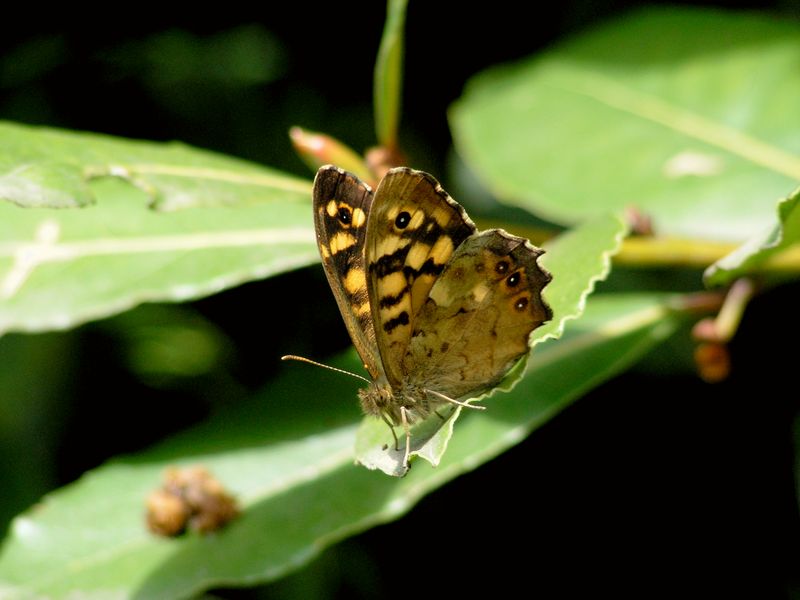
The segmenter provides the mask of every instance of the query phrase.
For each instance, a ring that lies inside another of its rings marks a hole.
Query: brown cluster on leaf
[[[213,476],[202,465],[184,468],[171,467],[165,471],[162,487],[151,493],[146,502],[146,523],[151,532],[166,537],[175,537],[189,530],[207,533],[220,529],[240,513],[235,500]]]

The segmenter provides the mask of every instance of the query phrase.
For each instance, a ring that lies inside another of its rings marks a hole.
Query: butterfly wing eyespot
[[[411,214],[407,211],[401,211],[397,216],[395,220],[395,227],[401,230],[407,228],[411,220]]]
[[[352,209],[348,206],[339,206],[338,211],[338,219],[343,225],[348,226],[352,223]]]

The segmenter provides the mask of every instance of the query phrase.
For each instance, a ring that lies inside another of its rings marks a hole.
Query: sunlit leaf
[[[800,239],[800,187],[794,193],[780,201],[777,206],[776,222],[766,228],[731,253],[708,268],[705,274],[705,280],[708,285],[718,285],[728,283],[736,277],[756,273],[759,267],[769,261],[771,271],[780,276],[782,264],[786,266],[790,272],[796,273],[800,259],[797,244]],[[785,251],[794,246],[791,257]]]
[[[81,596],[112,598],[180,599],[212,586],[245,585],[273,580],[311,560],[325,547],[376,524],[401,516],[426,494],[510,447],[588,390],[631,364],[672,332],[680,319],[667,308],[668,296],[653,295],[596,297],[561,339],[538,346],[526,374],[512,392],[487,399],[488,410],[463,416],[438,468],[417,464],[404,479],[388,477],[353,465],[353,440],[359,421],[354,385],[348,378],[294,364],[251,403],[138,456],[117,460],[87,474],[81,480],[45,498],[38,506],[15,520],[0,554],[0,596],[13,599],[38,595],[53,599]],[[148,533],[144,524],[144,498],[159,485],[166,466],[202,464],[237,498],[244,511],[241,517],[214,535],[164,539]],[[337,365],[356,369],[353,353],[347,363]]]
[[[318,260],[310,208],[310,183],[250,164],[177,145],[164,145],[0,124],[0,195],[17,203],[0,202],[0,334],[6,331],[38,331],[60,329],[119,312],[146,301],[178,301],[204,296],[241,283],[302,266]],[[182,210],[155,210],[147,205],[153,202],[159,207]],[[83,205],[81,210],[62,208]]]
[[[499,199],[512,202],[559,223],[574,223],[596,214],[633,206],[651,217],[658,233],[694,238],[743,241],[771,223],[773,199],[785,196],[800,180],[800,83],[796,70],[800,57],[800,25],[763,15],[703,9],[658,8],[637,12],[577,36],[521,63],[493,68],[470,81],[462,98],[453,106],[450,114],[457,150]]]

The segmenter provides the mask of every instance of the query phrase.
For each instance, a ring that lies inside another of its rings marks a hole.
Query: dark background
[[[700,597],[800,598],[800,522],[797,509],[793,426],[799,403],[795,377],[798,285],[780,287],[755,299],[731,348],[734,367],[730,380],[716,385],[703,384],[687,367],[688,333],[632,372],[598,388],[506,454],[424,499],[407,517],[351,539],[327,551],[305,571],[259,590],[218,590],[217,596],[242,599],[309,596],[414,598],[421,593],[473,594],[484,586],[500,596],[566,597],[579,594]],[[286,133],[293,124],[331,134],[361,151],[375,143],[372,116],[372,72],[385,12],[384,3],[289,3],[241,14],[226,5],[180,17],[142,6],[106,7],[101,14],[23,14],[2,25],[0,65],[0,119],[155,140],[179,140],[311,177],[292,150]],[[4,521],[52,490],[116,454],[135,451],[209,415],[220,396],[233,403],[278,371],[263,358],[264,341],[317,358],[350,345],[334,305],[305,307],[296,300],[329,293],[317,267],[250,284],[189,305],[163,309],[204,323],[222,338],[220,364],[201,380],[143,377],[125,362],[126,329],[132,321],[158,322],[150,308],[64,333],[0,339],[0,360],[20,350],[52,356],[53,371],[35,404],[42,412],[17,439],[0,441],[5,454],[0,474],[8,480],[0,513]],[[508,0],[479,4],[410,1],[401,140],[414,165],[445,178],[452,147],[445,112],[470,76],[489,66],[533,54],[562,38],[642,5],[634,2],[568,2],[524,8]],[[719,2],[715,6],[761,9],[800,19],[800,2]],[[22,480],[11,470],[19,452],[35,455],[39,469]],[[298,322],[262,322],[265,306],[295,312]],[[617,271],[620,288],[633,274]],[[683,274],[699,286],[699,272]],[[655,271],[652,280],[673,277]]]

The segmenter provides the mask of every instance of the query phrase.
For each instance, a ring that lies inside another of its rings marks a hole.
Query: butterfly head
[[[358,394],[363,412],[368,415],[375,417],[387,416],[394,424],[399,424],[399,418],[392,413],[397,412],[397,404],[394,393],[391,387],[388,383],[375,381],[370,383],[368,387],[360,389]]]

